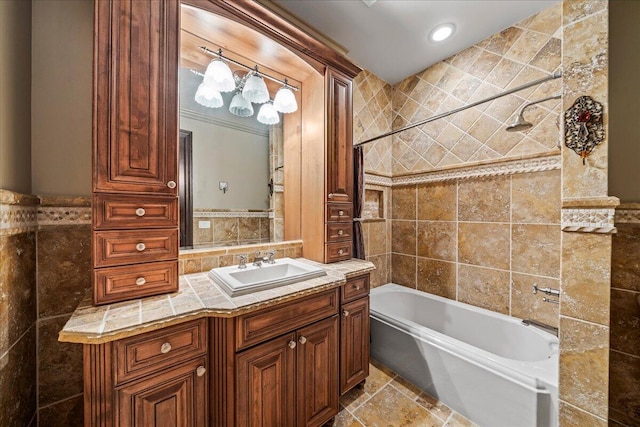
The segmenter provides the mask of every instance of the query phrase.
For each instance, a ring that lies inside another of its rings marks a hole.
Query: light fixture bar
[[[221,58],[234,64],[244,68],[250,71],[256,71],[255,67],[251,67],[244,64],[240,62],[225,56],[222,53],[222,49],[220,49],[216,52],[209,49],[205,46],[199,46],[203,51],[208,54],[216,57]],[[258,72],[262,77],[283,85],[297,92],[299,89],[298,87],[290,85],[286,80],[281,80],[275,77],[269,75],[260,71]]]

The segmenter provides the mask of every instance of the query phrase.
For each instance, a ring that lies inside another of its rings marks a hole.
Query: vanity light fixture
[[[456,28],[453,23],[447,23],[436,26],[431,32],[429,38],[433,41],[438,42],[443,41],[448,38],[454,33]]]
[[[250,117],[255,112],[251,103],[263,104],[258,113],[257,120],[262,123],[270,125],[280,122],[279,113],[289,113],[297,111],[298,106],[294,92],[299,90],[297,87],[290,85],[286,78],[284,81],[260,72],[257,65],[250,67],[235,60],[224,56],[221,48],[216,52],[202,46],[203,52],[216,57],[208,66],[204,74],[195,70],[190,70],[195,74],[204,78],[198,89],[195,98],[199,104],[212,108],[217,108],[223,105],[223,101],[220,92],[227,92],[233,90],[237,92],[232,99],[228,110],[233,114],[242,117]],[[278,91],[272,103],[264,78],[274,81],[283,85]],[[237,71],[233,74],[227,63],[228,62],[250,71],[243,76]]]
[[[263,104],[260,109],[257,116],[258,121],[263,124],[270,125],[277,124],[280,120],[279,115],[277,111],[274,107],[270,101]]]
[[[274,99],[273,104],[274,108],[278,111],[282,113],[291,113],[297,111],[298,107],[296,99],[294,94],[289,88],[288,83],[286,78],[283,87],[278,90]]]
[[[235,89],[235,84],[231,70],[227,64],[222,60],[222,49],[219,49],[217,58],[211,61],[206,70],[204,76],[204,81],[206,85],[220,92],[229,92]]]

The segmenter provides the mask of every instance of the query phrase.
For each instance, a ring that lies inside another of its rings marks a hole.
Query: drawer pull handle
[[[341,236],[345,233],[344,232],[343,230],[339,230],[337,234],[340,236]]]
[[[344,211],[342,210],[341,209],[338,213],[339,216],[343,216],[344,215]]]
[[[344,250],[343,249],[339,249],[341,250],[338,250],[338,255],[342,255],[344,254]]]
[[[333,199],[334,196],[333,193],[329,193],[328,196],[329,199]]]
[[[292,341],[289,341],[288,346],[289,348],[294,349],[296,346],[297,345],[295,341],[294,340],[290,340]]]
[[[161,347],[161,353],[164,354],[168,353],[172,348],[170,344],[171,343],[165,342]]]
[[[167,185],[170,189],[174,189],[176,186],[177,185],[175,181],[169,181],[167,184]]]
[[[348,310],[343,310],[343,313],[342,313],[344,317],[348,317],[350,313]]]
[[[305,344],[307,342],[307,338],[305,336],[301,336],[299,339],[300,344]]]
[[[354,285],[354,288],[357,292],[360,288],[359,285]]]
[[[206,368],[203,366],[198,366],[196,370],[196,373],[198,377],[202,377],[206,372]]]
[[[142,217],[144,216],[146,212],[144,208],[137,208],[135,212],[137,216]]]
[[[140,252],[144,251],[146,249],[146,245],[143,243],[138,243],[136,246],[136,250]]]
[[[140,277],[136,279],[135,284],[139,286],[141,286],[145,284],[146,283],[146,279],[144,277]]]

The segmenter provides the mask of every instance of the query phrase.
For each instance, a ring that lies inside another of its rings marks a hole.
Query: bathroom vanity
[[[85,426],[151,426],[160,425],[183,426],[320,426],[333,418],[339,411],[339,396],[364,381],[368,374],[369,358],[369,273],[374,267],[368,261],[351,260],[325,266],[326,276],[239,297],[229,297],[204,273],[182,276],[178,293],[98,307],[92,306],[89,298],[79,307],[60,334],[60,341],[82,343],[84,348],[84,374]]]

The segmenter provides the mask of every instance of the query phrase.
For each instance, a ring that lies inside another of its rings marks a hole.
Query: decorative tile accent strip
[[[438,171],[412,175],[396,177],[392,178],[393,186],[448,181],[458,179],[466,179],[492,176],[509,175],[521,173],[528,173],[553,170],[559,170],[561,167],[561,159],[559,155],[552,156],[513,160],[498,163],[484,164],[453,169],[446,171]]]
[[[615,214],[615,223],[640,224],[640,209],[616,209]]]
[[[274,187],[274,192],[284,193],[284,185],[279,184],[275,184]]]
[[[0,235],[12,235],[37,230],[37,206],[0,205]]]
[[[617,233],[614,224],[615,209],[565,209],[562,210],[562,230],[569,232],[597,233],[608,234]]]
[[[387,187],[391,187],[393,184],[393,179],[390,177],[367,173],[366,172],[364,178],[365,184],[376,185]]]
[[[267,211],[256,212],[242,211],[194,211],[194,217],[209,218],[269,218],[269,212]]]
[[[37,219],[39,227],[40,226],[80,225],[91,224],[92,213],[90,207],[42,207],[42,206],[37,209]]]

